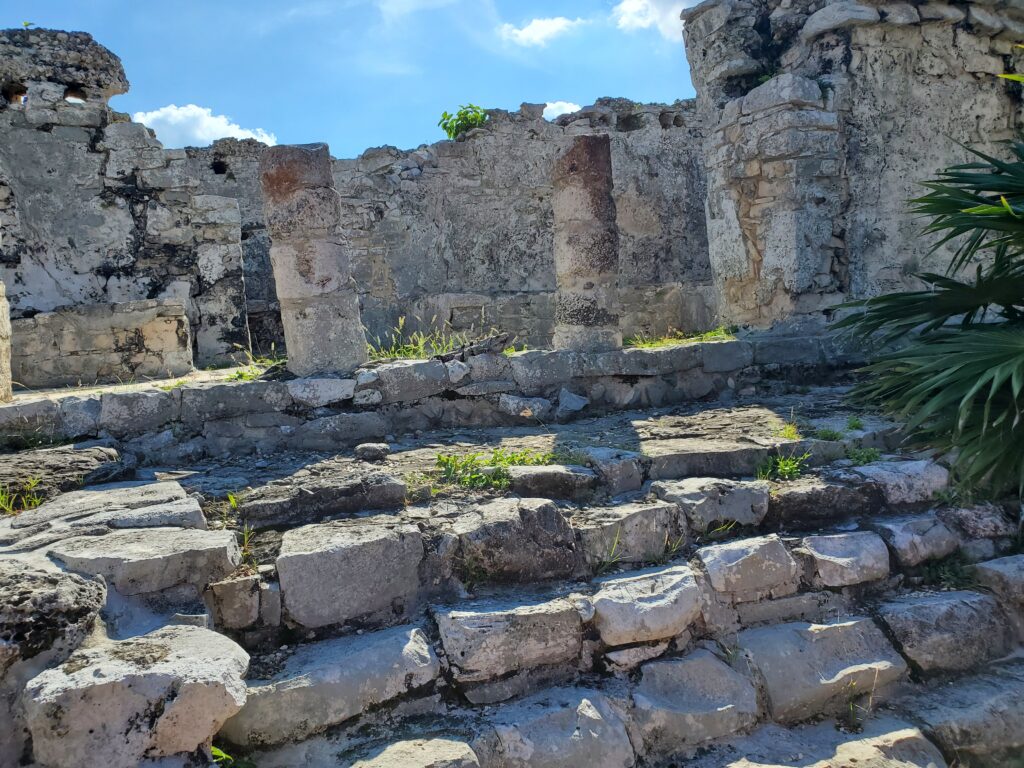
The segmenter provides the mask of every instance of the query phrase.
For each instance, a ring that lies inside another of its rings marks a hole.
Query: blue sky
[[[436,124],[441,112],[466,102],[514,110],[522,101],[590,104],[599,96],[622,96],[641,101],[669,101],[694,95],[681,41],[680,8],[693,0],[177,0],[169,3],[139,0],[7,0],[0,23],[10,28],[28,20],[42,27],[87,31],[122,58],[132,91],[111,101],[114,109],[143,114],[168,146],[207,142],[218,133],[271,137],[280,143],[328,142],[335,157],[353,157],[368,147],[390,144],[410,148],[444,138]]]

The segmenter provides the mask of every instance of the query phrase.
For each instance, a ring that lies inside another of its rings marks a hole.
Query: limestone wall
[[[152,299],[176,299],[184,304],[192,330],[198,365],[229,362],[247,342],[238,204],[233,198],[202,193],[182,150],[164,150],[146,128],[107,108],[108,97],[126,91],[128,85],[118,58],[83,33],[61,33],[43,30],[0,31],[0,224],[5,232],[0,249],[0,277],[6,284],[14,318],[64,308]]]
[[[12,322],[13,336],[11,366],[13,381],[27,387],[39,387],[125,381],[138,377],[165,378],[181,375],[191,371],[193,362],[188,319],[181,301],[149,301],[83,306],[41,313]]]
[[[814,315],[844,300],[914,286],[913,272],[943,270],[948,254],[927,255],[931,240],[919,238],[921,224],[906,213],[907,203],[938,170],[968,157],[957,141],[998,153],[997,142],[1012,137],[1020,124],[1020,91],[995,75],[1014,69],[1018,55],[1012,45],[1024,38],[1024,11],[980,4],[822,2],[818,0],[710,0],[684,13],[686,42],[701,114],[709,126],[707,220],[711,262],[719,292],[723,320],[765,325],[796,315]]]

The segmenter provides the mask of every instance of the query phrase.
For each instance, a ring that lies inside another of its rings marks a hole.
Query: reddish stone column
[[[266,225],[271,238],[270,254],[285,335],[289,370],[301,377],[317,373],[351,371],[367,360],[367,348],[356,289],[350,274],[349,255],[338,234],[340,212],[338,196],[334,187],[330,154],[326,144],[274,146],[263,153],[260,166]]]
[[[578,135],[564,154],[556,161],[553,174],[554,256],[557,288],[553,348],[592,351],[615,349],[622,347],[618,303],[618,235],[615,204],[611,194],[613,185],[609,135]]]

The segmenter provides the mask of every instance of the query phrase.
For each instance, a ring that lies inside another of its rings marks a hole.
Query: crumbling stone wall
[[[53,310],[91,312],[89,306],[165,298],[183,303],[191,326],[198,365],[227,363],[248,346],[238,205],[234,198],[202,193],[183,150],[164,150],[148,129],[109,109],[107,99],[129,87],[119,60],[86,34],[33,30],[0,31],[0,220],[5,234],[0,249],[0,277],[6,282],[13,316],[18,319]],[[32,343],[33,339],[20,339],[15,331],[14,348]]]
[[[998,153],[996,142],[1012,137],[1021,124],[1018,89],[995,76],[1015,67],[1014,43],[1024,40],[1024,11],[974,3],[961,4],[800,0],[710,0],[684,13],[686,45],[698,94],[698,110],[709,126],[707,211],[709,251],[723,320],[764,326],[795,316],[818,315],[844,300],[914,286],[914,272],[943,270],[949,253],[928,255],[930,240],[919,237],[922,224],[906,214],[907,200],[922,191],[918,184],[946,166],[967,160],[957,141]]]

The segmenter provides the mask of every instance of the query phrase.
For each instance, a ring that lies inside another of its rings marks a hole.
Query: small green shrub
[[[514,466],[531,466],[548,465],[555,463],[556,457],[554,453],[529,450],[512,451],[499,448],[494,450],[489,456],[481,453],[461,455],[449,454],[441,454],[437,456],[436,465],[440,471],[439,482],[446,485],[456,485],[467,488],[504,490],[509,487],[511,478],[507,468]]]
[[[456,332],[447,327],[436,328],[428,332],[418,331],[409,331],[406,326],[406,317],[402,316],[394,327],[383,337],[378,336],[367,344],[370,360],[409,359],[427,359],[432,356],[451,352],[472,343],[476,338],[464,332]],[[431,326],[436,322],[436,317],[431,319]]]
[[[843,434],[837,430],[827,428],[823,428],[815,431],[813,436],[817,439],[825,441],[838,441],[843,438]]]
[[[483,125],[488,119],[486,111],[477,105],[470,104],[461,106],[455,114],[451,114],[447,111],[443,112],[438,124],[445,132],[449,139],[455,139],[464,132]]]
[[[855,416],[850,416],[847,421],[847,429],[853,431],[863,430],[863,421],[859,417]]]
[[[796,423],[793,422],[789,422],[785,424],[777,431],[775,436],[783,439],[796,441],[802,439],[802,436]]]
[[[880,460],[882,455],[880,450],[876,448],[866,447],[848,447],[846,451],[846,456],[857,465],[869,464]]]
[[[794,480],[800,477],[805,469],[807,461],[812,457],[809,451],[801,455],[783,456],[772,456],[757,469],[757,478],[763,480],[776,480],[783,481]]]
[[[662,336],[654,336],[641,332],[631,337],[626,338],[623,343],[625,347],[634,348],[658,348],[672,346],[687,343],[694,343],[721,340],[730,340],[735,338],[735,328],[720,326],[714,329],[705,332],[688,334],[677,330],[672,330]]]

